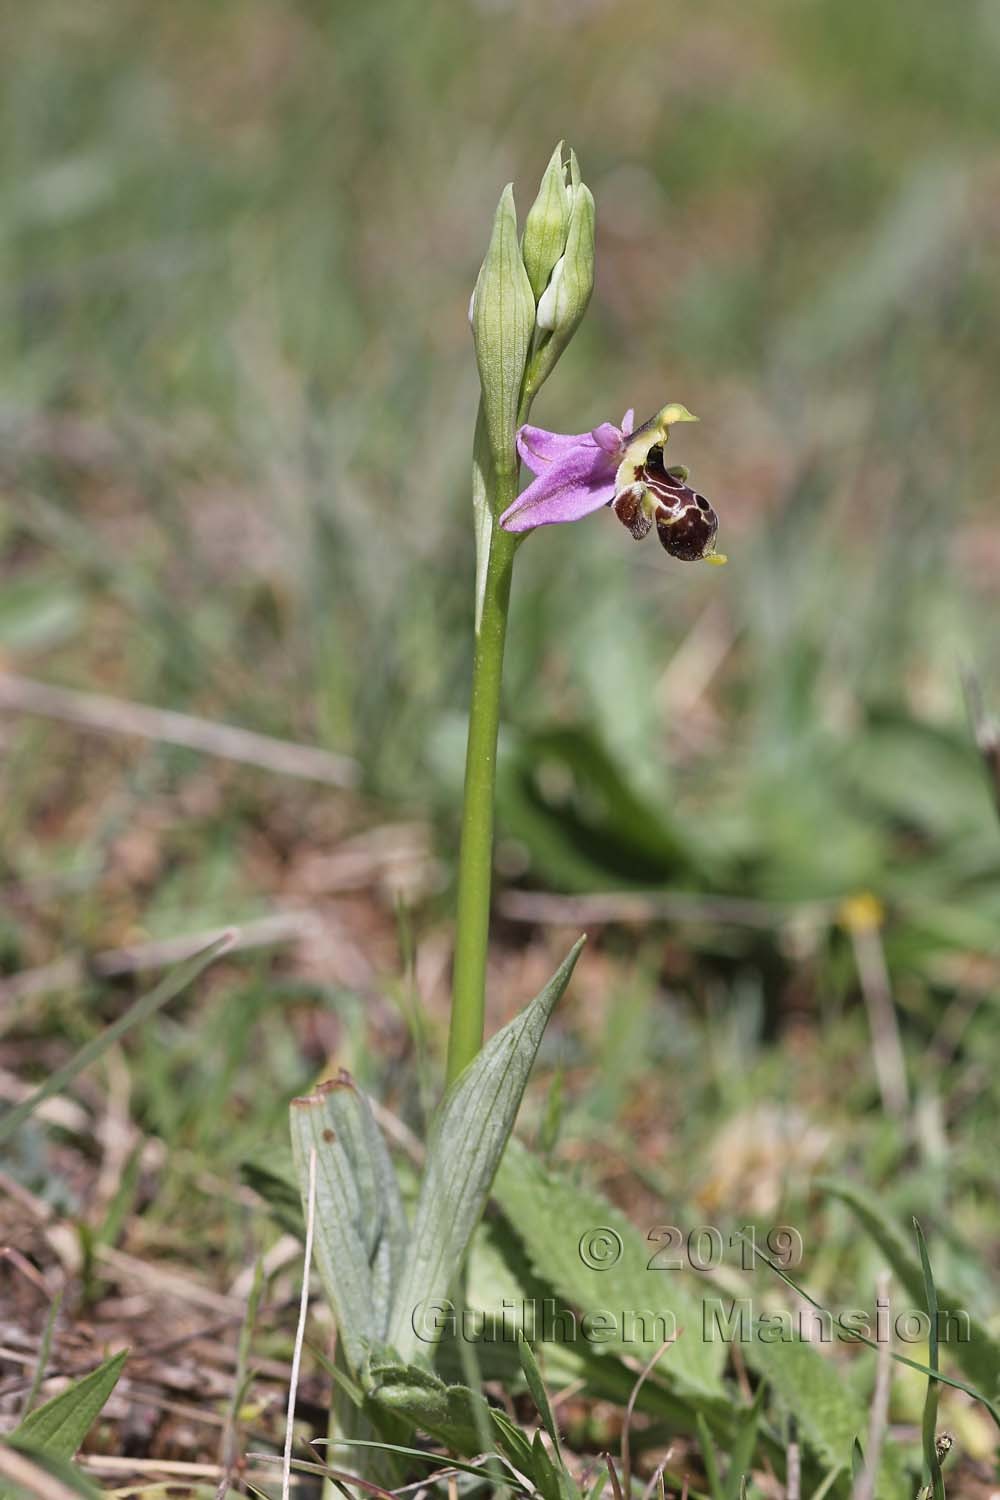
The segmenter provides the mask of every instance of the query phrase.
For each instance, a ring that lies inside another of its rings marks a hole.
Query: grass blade
[[[817,1184],[822,1191],[846,1204],[858,1221],[880,1248],[892,1270],[911,1297],[918,1300],[924,1292],[924,1276],[919,1260],[900,1227],[877,1199],[853,1183],[825,1177]],[[939,1320],[938,1337],[949,1314],[965,1320],[968,1326],[968,1338],[945,1337],[951,1356],[969,1379],[987,1389],[992,1388],[1000,1362],[1000,1343],[981,1322],[970,1315],[959,1292],[935,1282],[938,1311],[943,1315]]]
[[[964,1381],[944,1374],[893,1350],[891,1354],[892,1359],[940,1382],[965,1393],[983,1406],[990,1415],[996,1425],[1000,1430],[1000,1411],[994,1403],[980,1391]],[[746,1236],[738,1232],[736,1236],[749,1246],[756,1258],[763,1261],[794,1291],[820,1312],[827,1312],[824,1307],[797,1283],[760,1248],[759,1244],[755,1244]],[[859,1331],[855,1331],[852,1336],[877,1352],[880,1346],[877,1342]]]
[[[936,1430],[939,1393],[939,1382],[936,1377],[939,1365],[938,1314],[937,1295],[924,1236],[920,1224],[914,1216],[913,1222],[924,1280],[924,1292],[930,1324],[928,1339],[928,1364],[933,1374],[929,1375],[922,1420],[922,1440],[926,1478],[934,1500],[944,1500],[945,1494],[942,1474],[936,1446],[937,1438]]]
[[[522,1333],[518,1333],[518,1349],[522,1368],[531,1396],[539,1415],[552,1442],[557,1455],[561,1452],[558,1432],[548,1395],[536,1360],[530,1345]]]
[[[713,1440],[707,1423],[700,1410],[696,1415],[696,1429],[711,1500],[725,1500],[725,1490],[721,1480]]]
[[[37,1362],[30,1387],[26,1395],[21,1411],[22,1421],[27,1417],[33,1407],[44,1378],[49,1358],[55,1325],[62,1303],[64,1290],[60,1289],[52,1300],[46,1320],[39,1349]]]
[[[207,966],[212,960],[230,947],[235,939],[235,931],[230,931],[165,976],[154,989],[134,1003],[126,1012],[78,1051],[71,1059],[47,1078],[34,1093],[0,1118],[0,1145],[4,1144],[45,1100],[60,1092],[80,1073],[130,1030],[148,1019],[159,1009],[184,990]]]

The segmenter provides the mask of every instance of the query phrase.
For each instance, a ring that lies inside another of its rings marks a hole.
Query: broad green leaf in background
[[[635,793],[613,758],[593,734],[579,726],[523,736],[507,735],[498,764],[498,821],[506,835],[523,843],[531,854],[534,872],[566,890],[589,890],[602,887],[629,888],[710,878],[715,863],[687,829],[682,829],[663,807]]]
[[[907,1293],[921,1306],[926,1291],[924,1272],[918,1256],[914,1254],[901,1230],[876,1200],[861,1188],[847,1181],[824,1179],[816,1184],[821,1190],[845,1203],[877,1244]],[[937,1307],[942,1314],[954,1313],[968,1319],[969,1339],[964,1340],[957,1338],[941,1339],[949,1354],[972,1380],[988,1394],[995,1392],[1000,1374],[1000,1343],[968,1312],[967,1300],[937,1282]]]
[[[500,1381],[511,1394],[520,1390],[523,1371],[514,1337],[519,1329],[530,1334],[532,1315],[544,1307],[553,1332],[577,1316],[565,1297],[533,1271],[525,1247],[504,1216],[496,1215],[483,1221],[474,1235],[467,1263],[466,1304],[482,1324],[482,1340],[476,1342],[475,1352],[482,1378]],[[626,1366],[617,1354],[582,1341],[560,1342],[554,1338],[535,1343],[547,1386],[559,1390],[583,1384],[591,1397],[626,1406],[636,1384],[635,1370]],[[690,1431],[698,1396],[687,1402],[678,1393],[650,1380],[640,1388],[634,1408],[670,1426],[672,1432]],[[446,1380],[461,1380],[463,1368],[454,1333],[449,1327],[435,1351],[435,1368]],[[712,1426],[727,1452],[740,1412],[726,1408],[711,1411]]]
[[[289,1160],[286,1172],[274,1170],[272,1164],[256,1159],[248,1159],[240,1163],[240,1179],[266,1202],[275,1221],[287,1232],[304,1241],[305,1231],[301,1200],[294,1168]]]
[[[353,1372],[360,1370],[368,1347],[385,1336],[392,1296],[406,1248],[406,1221],[395,1174],[383,1139],[366,1099],[343,1070],[337,1078],[321,1084],[311,1095],[293,1100],[290,1109],[293,1153],[304,1211],[308,1192],[310,1151],[316,1149],[315,1255],[324,1289],[337,1320],[338,1332]]]
[[[408,1251],[393,1307],[387,1340],[406,1363],[431,1349],[416,1332],[422,1307],[432,1308],[448,1296],[486,1201],[501,1157],[508,1140],[534,1060],[551,1013],[566,988],[584,943],[581,937],[545,988],[516,1018],[494,1036],[450,1088],[435,1118]]]
[[[659,1362],[658,1373],[689,1392],[704,1397],[722,1397],[721,1372],[726,1353],[724,1344],[703,1339],[703,1304],[675,1270],[647,1270],[655,1249],[628,1220],[600,1194],[551,1171],[518,1143],[511,1141],[498,1174],[493,1193],[523,1243],[535,1273],[552,1284],[563,1298],[580,1310],[581,1319],[589,1313],[608,1313],[611,1321],[592,1350],[632,1355],[644,1363],[674,1329],[678,1336]],[[610,1233],[611,1254],[620,1242],[621,1256],[601,1269],[593,1269],[585,1260],[587,1236],[597,1230]]]
[[[16,1446],[23,1444],[56,1458],[70,1459],[75,1454],[115,1386],[127,1358],[128,1351],[121,1351],[64,1391],[30,1413],[10,1436],[9,1441]]]
[[[814,1454],[830,1469],[850,1471],[855,1440],[867,1430],[868,1415],[863,1403],[849,1388],[832,1361],[821,1355],[810,1343],[794,1338],[771,1342],[754,1335],[739,1346],[747,1364],[764,1379],[798,1421],[801,1434]],[[875,1494],[885,1500],[897,1500],[904,1491],[900,1457],[897,1449],[888,1442],[883,1446]]]

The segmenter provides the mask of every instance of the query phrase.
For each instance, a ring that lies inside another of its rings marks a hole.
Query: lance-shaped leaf
[[[495,1035],[449,1089],[434,1122],[408,1256],[393,1307],[387,1340],[406,1363],[429,1353],[435,1340],[434,1319],[425,1319],[425,1311],[441,1304],[449,1293],[487,1199],[494,1175],[509,1137],[542,1036],[553,1009],[566,988],[584,941],[581,937],[545,988],[515,1019]]]
[[[9,1437],[8,1441],[17,1446],[21,1444],[58,1459],[70,1459],[77,1451],[114,1388],[127,1358],[127,1351],[122,1351],[76,1382],[64,1391],[30,1413]]]
[[[291,1131],[294,1161],[304,1207],[307,1203],[310,1150],[316,1151],[315,1256],[326,1296],[334,1311],[341,1340],[352,1372],[361,1369],[369,1345],[385,1338],[394,1287],[399,1277],[406,1246],[407,1227],[398,1185],[388,1152],[367,1101],[347,1072],[341,1071],[337,1078],[321,1084],[311,1095],[291,1101]]]
[[[69,1460],[55,1457],[29,1444],[0,1444],[0,1497],[4,1500],[78,1500],[102,1500],[104,1493]]]

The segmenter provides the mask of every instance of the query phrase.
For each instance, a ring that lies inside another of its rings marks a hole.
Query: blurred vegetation
[[[1,882],[17,895],[0,921],[0,963],[8,976],[60,957],[249,918],[309,889],[304,865],[375,828],[426,823],[440,864],[404,898],[374,877],[336,919],[370,967],[248,958],[129,1048],[134,1117],[171,1148],[156,1195],[131,1229],[133,1248],[207,1239],[220,1275],[245,1253],[245,1207],[220,1209],[214,1186],[283,1132],[285,1105],[335,1050],[414,1120],[431,1098],[444,983],[425,980],[447,928],[470,654],[472,546],[468,469],[476,390],[465,311],[499,187],[513,178],[522,216],[555,140],[572,141],[598,202],[598,284],[589,317],[535,410],[538,422],[571,431],[680,399],[702,418],[675,446],[720,514],[727,569],[682,568],[603,517],[536,536],[520,553],[508,667],[497,861],[506,891],[689,893],[707,902],[700,915],[611,925],[582,969],[546,1062],[565,1082],[558,1134],[643,1219],[657,1201],[679,1225],[754,1211],[813,1228],[805,1278],[818,1293],[871,1288],[878,1259],[841,1207],[809,1198],[812,1170],[853,1172],[900,1213],[921,1213],[939,1274],[966,1286],[978,1317],[996,1317],[997,920],[1000,915],[1000,837],[962,703],[963,666],[1000,702],[996,663],[1000,361],[996,104],[1000,17],[988,0],[948,7],[931,0],[758,0],[753,6],[590,0],[174,1],[170,5],[45,3],[0,9],[4,81],[0,138],[1,667],[329,747],[361,763],[360,793],[288,786],[163,747],[96,739],[37,719],[3,715]],[[890,1119],[880,1101],[845,899],[874,896],[910,1077],[906,1117]],[[13,1007],[8,1061],[31,1076],[119,1009],[115,988],[97,983]],[[503,918],[497,934],[497,1014],[531,994],[559,937]],[[766,902],[753,923],[729,921],[719,898]],[[60,1197],[29,1150],[23,1179]],[[434,989],[426,1038],[414,995]]]

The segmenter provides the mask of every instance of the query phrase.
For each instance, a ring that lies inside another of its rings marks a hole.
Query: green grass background
[[[77,949],[196,929],[265,911],[292,852],[374,823],[429,819],[443,875],[413,916],[415,939],[446,924],[470,657],[472,547],[468,461],[477,389],[465,312],[498,192],[511,179],[523,217],[556,139],[573,144],[598,204],[598,278],[588,318],[535,409],[541,424],[572,431],[679,399],[701,416],[674,449],[721,514],[725,570],[680,566],[601,516],[535,537],[520,553],[507,676],[498,853],[505,880],[529,889],[685,891],[779,902],[789,919],[756,933],[718,923],[608,937],[595,1012],[562,1045],[578,1081],[565,1131],[627,1152],[636,1097],[662,1104],[663,1155],[630,1162],[652,1191],[695,1204],[725,1122],[757,1107],[797,1109],[830,1135],[822,1166],[851,1169],[937,1233],[936,1262],[964,1274],[988,1317],[999,1044],[995,990],[1000,838],[963,709],[960,668],[975,669],[995,703],[1000,435],[997,83],[1000,17],[988,0],[778,0],[690,5],[639,0],[425,0],[43,3],[0,8],[0,425],[3,486],[0,660],[10,670],[323,744],[359,758],[363,798],[348,809],[323,789],[287,792],[250,773],[214,775],[182,751],[115,747],[25,718],[4,722],[2,878],[12,884],[77,872],[58,899],[2,919],[0,957],[8,974]],[[281,1133],[285,1100],[318,1063],[287,1023],[288,1006],[335,1012],[360,1072],[399,1081],[366,1032],[366,1001],[346,986],[252,962],[132,1050],[138,1117],[172,1146],[173,1171],[154,1210],[162,1229],[206,1163],[223,1179],[244,1153]],[[903,1126],[882,1117],[850,949],[834,918],[840,901],[864,890],[886,903],[884,939],[911,1072],[913,1115]],[[77,1042],[120,1003],[100,985],[13,1020]],[[819,1282],[869,1285],[873,1264],[833,1209],[812,1269]],[[152,855],[108,880],[108,854],[153,808]],[[408,1015],[405,990],[386,964],[382,981]]]

